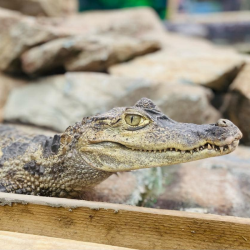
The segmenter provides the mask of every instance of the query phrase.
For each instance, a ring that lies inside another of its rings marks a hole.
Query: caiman
[[[179,123],[164,115],[152,101],[147,98],[143,98],[134,105],[136,106],[115,108],[106,113],[86,118],[72,126],[68,127],[64,133],[50,137],[42,135],[28,135],[8,125],[0,125],[0,191],[21,194],[59,197],[76,198],[84,191],[95,186],[116,172],[163,166],[193,161],[210,157],[225,155],[235,150],[242,136],[241,131],[229,120],[221,119],[215,124],[198,125],[189,123]]]

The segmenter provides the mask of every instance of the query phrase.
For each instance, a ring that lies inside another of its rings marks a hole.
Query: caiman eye
[[[132,126],[137,126],[141,124],[141,122],[142,124],[144,120],[142,116],[138,115],[135,115],[129,114],[125,116],[125,119],[126,123]]]

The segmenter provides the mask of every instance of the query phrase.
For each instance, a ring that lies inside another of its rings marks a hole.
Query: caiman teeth
[[[150,150],[144,149],[140,149],[130,148],[134,151],[145,152],[154,153],[158,153],[167,152],[167,151],[175,153],[175,152],[180,153],[183,155],[187,153],[192,155],[200,152],[207,149],[207,150],[211,151],[213,150],[218,152],[219,150],[222,154],[224,150],[225,151],[230,151],[238,145],[239,141],[237,140],[236,140],[231,143],[233,144],[222,146],[218,146],[214,144],[210,143],[207,143],[203,145],[196,148],[191,149],[187,150],[181,150],[177,148],[168,148],[155,150],[155,149]]]

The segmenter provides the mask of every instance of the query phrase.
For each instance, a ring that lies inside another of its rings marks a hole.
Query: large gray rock
[[[10,121],[17,120],[26,123],[30,123],[35,125],[48,127],[59,131],[63,131],[70,125],[82,120],[82,118],[88,116],[104,112],[116,106],[132,105],[140,98],[146,95],[149,91],[150,83],[143,80],[136,80],[122,77],[110,76],[106,74],[96,73],[68,73],[64,75],[43,78],[33,82],[29,85],[22,88],[12,91],[4,110],[4,119]]]
[[[211,90],[203,88],[199,86],[191,86],[180,84],[170,85],[168,86],[163,84],[155,85],[146,80],[112,76],[106,74],[96,73],[68,73],[64,75],[42,78],[21,89],[13,90],[5,107],[5,112],[4,119],[10,121],[17,120],[23,122],[51,128],[61,131],[74,122],[79,121],[85,116],[89,116],[109,110],[111,108],[119,106],[130,106],[143,97],[148,97],[155,101],[165,114],[169,115],[171,118],[181,122],[206,123],[212,123],[217,121],[220,116],[219,112],[212,107],[209,101],[212,96]]]
[[[61,1],[49,0],[10,0],[12,1],[6,0],[0,0],[0,7],[9,9],[19,11],[27,15],[36,16],[64,16],[77,13],[78,8],[78,1],[76,0],[65,0]]]
[[[233,83],[230,88],[231,93],[231,97],[228,103],[229,103],[227,110],[227,114],[232,121],[240,128],[243,133],[243,136],[242,141],[248,145],[250,145],[250,65],[249,63],[244,66],[244,67]]]
[[[32,47],[45,42],[49,41],[63,35],[57,32],[56,28],[40,24],[39,25],[35,18],[21,15],[16,12],[3,9],[0,8],[0,71],[11,72],[20,72],[21,70],[19,58],[23,52]]]
[[[158,16],[153,9],[149,8],[129,8],[127,9],[116,10],[94,11],[84,12],[80,14],[67,17],[57,18],[39,18],[38,21],[41,24],[50,26],[56,28],[58,32],[71,35],[88,34],[96,34],[105,33],[125,35],[142,38],[149,33],[154,32],[158,34],[165,34],[165,30]]]
[[[67,71],[105,71],[110,66],[117,63],[126,61],[135,57],[158,50],[160,45],[156,42],[133,38],[126,36],[102,35],[93,35],[89,36],[83,35],[85,36],[76,36],[69,38],[65,38],[57,39],[39,46],[32,48],[22,55],[22,66],[25,73],[30,74],[40,74],[46,72],[55,70],[57,68],[63,68]]]
[[[11,77],[1,74],[0,75],[0,122],[4,121],[3,120],[3,109],[6,102],[9,94],[12,89],[18,88],[25,85],[26,81],[24,80]]]
[[[30,49],[34,48],[31,53],[27,60],[24,67],[27,72],[32,68],[31,64],[34,64],[33,59],[35,55],[45,52],[52,54],[50,59],[47,53],[40,61],[51,59],[55,64],[56,62],[52,59],[59,54],[61,59],[61,57],[65,58],[68,53],[65,48],[60,48],[61,41],[47,45],[46,43],[57,38],[72,36],[82,36],[99,35],[97,47],[103,60],[107,55],[107,50],[111,50],[112,56],[108,59],[114,63],[120,62],[120,59],[130,59],[134,56],[143,54],[155,50],[151,48],[149,40],[155,40],[154,36],[148,37],[146,42],[142,42],[138,40],[133,41],[129,38],[125,41],[117,38],[120,36],[125,36],[142,39],[144,35],[153,31],[164,34],[162,25],[154,12],[150,9],[137,9],[116,11],[98,12],[91,12],[84,14],[80,14],[65,18],[37,18],[23,15],[17,12],[12,11],[0,8],[0,71],[12,73],[17,73],[22,72],[20,60],[21,55]],[[72,70],[85,68],[89,61],[89,51],[90,47],[89,45],[87,51],[80,55],[74,60],[68,60],[66,68]],[[107,35],[116,37],[117,41],[116,45],[114,41],[108,41]],[[78,38],[71,38],[71,42],[80,42]],[[66,47],[73,53],[69,47],[69,42]],[[85,37],[84,45],[88,43]],[[119,49],[119,56],[115,57],[118,53]],[[125,49],[127,53],[123,53]],[[38,67],[37,63],[34,67]],[[94,62],[95,65],[99,63]]]
[[[114,75],[120,76],[139,77],[144,79],[148,79],[154,82],[167,83],[174,83],[178,82],[187,83],[191,83],[208,87],[218,91],[225,91],[236,75],[243,64],[244,60],[241,56],[227,51],[220,50],[213,48],[204,51],[191,47],[189,49],[177,48],[171,50],[167,49],[157,52],[153,54],[137,58],[129,62],[117,65],[111,66],[109,72]]]
[[[152,194],[145,200],[145,204],[156,208],[179,210],[206,213],[211,213],[223,215],[239,216],[244,217],[250,217],[250,162],[250,148],[241,146],[234,152],[225,156],[206,159],[174,166],[166,167],[162,169],[163,177],[162,182],[164,185],[160,195],[153,196]]]
[[[155,171],[154,169],[145,169],[136,171],[128,172],[122,172],[111,176],[106,180],[100,184],[96,186],[93,190],[89,190],[81,195],[81,199],[92,201],[106,202],[123,204],[134,205],[139,205],[139,203],[143,201],[143,197],[149,188],[156,182],[159,177],[159,171]]]
[[[161,110],[171,118],[179,122],[192,123],[200,124],[209,123],[215,123],[222,115],[210,104],[210,100],[213,98],[213,94],[211,90],[199,86],[187,84],[182,84],[178,83],[176,84],[164,84],[152,85],[152,90],[149,96],[159,106]]]

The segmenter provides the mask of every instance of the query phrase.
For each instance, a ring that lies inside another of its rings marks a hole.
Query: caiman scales
[[[106,113],[86,118],[72,126],[68,127],[64,133],[50,137],[42,135],[29,135],[19,131],[13,127],[5,125],[0,125],[0,191],[21,194],[75,198],[79,197],[82,192],[98,184],[116,172],[163,166],[192,161],[210,157],[225,155],[235,150],[242,136],[240,130],[229,120],[221,119],[215,124],[200,125],[177,122],[164,115],[151,100],[144,98],[131,107],[115,108]]]

